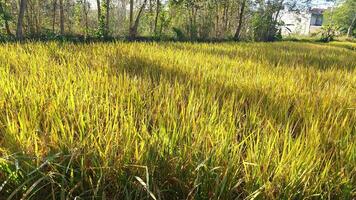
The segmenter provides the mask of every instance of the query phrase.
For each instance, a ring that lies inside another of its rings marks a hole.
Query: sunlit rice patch
[[[171,43],[120,43],[70,44],[48,43],[4,44],[0,47],[0,198],[19,199],[30,196],[34,199],[49,198],[117,198],[140,199],[145,198],[178,199],[194,198],[199,199],[228,199],[241,198],[296,199],[313,197],[350,199],[355,197],[356,131],[356,52],[344,47],[354,45],[350,43],[332,43],[328,45],[286,42],[270,43],[231,43],[213,44]]]

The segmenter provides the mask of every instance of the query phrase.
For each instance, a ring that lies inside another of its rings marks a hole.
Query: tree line
[[[303,1],[293,0],[95,0],[95,4],[90,0],[0,0],[0,21],[2,28],[2,35],[21,40],[25,38],[44,37],[48,38],[73,36],[87,38],[102,38],[123,37],[136,38],[141,37],[164,38],[175,38],[179,40],[196,40],[223,39],[265,41],[277,40],[280,36],[279,27],[279,14],[286,6],[290,9],[304,9],[310,6],[310,0]]]

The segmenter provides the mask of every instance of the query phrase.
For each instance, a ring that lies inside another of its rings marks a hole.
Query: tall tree
[[[278,24],[277,20],[279,11],[285,4],[282,2],[302,2],[298,0],[114,0],[96,0],[98,16],[98,29],[97,36],[104,37],[109,35],[109,30],[118,31],[122,24],[129,23],[128,31],[128,35],[132,38],[136,37],[143,18],[145,19],[142,29],[144,32],[156,35],[161,34],[172,34],[168,30],[173,30],[177,37],[183,40],[188,39],[196,40],[197,39],[225,38],[233,36],[235,40],[240,40],[247,34],[243,34],[244,30],[248,31],[257,40],[273,40],[278,32]],[[11,23],[12,19],[5,16],[4,10],[17,9],[22,11],[17,12],[18,20],[16,34],[21,38],[24,32],[34,34],[40,33],[43,30],[51,29],[53,32],[58,31],[62,36],[66,33],[82,33],[88,36],[91,22],[95,21],[96,15],[89,9],[91,0],[0,0],[0,14],[1,22],[5,25],[6,31],[10,36],[12,30]],[[346,3],[352,2],[341,8],[349,8],[348,10],[344,9],[339,15],[332,18],[338,21],[342,22],[343,32],[349,35],[355,34],[355,13],[351,3],[355,0],[339,0]],[[114,16],[112,12],[116,8],[118,12],[118,17]],[[5,1],[10,2],[5,7]],[[126,21],[126,12],[129,12],[127,16]],[[344,13],[349,13],[346,15],[341,15]],[[151,14],[144,17],[147,14]]]
[[[89,7],[90,5],[88,1],[87,0],[83,0],[83,10],[84,14],[85,30],[85,36],[87,36],[89,30],[89,26],[88,17],[90,7]]]
[[[56,16],[57,12],[57,0],[53,0],[53,9],[52,24],[52,32],[55,32]]]
[[[133,26],[134,10],[134,0],[130,0],[130,4],[129,7],[130,5],[129,12],[129,31],[131,34],[131,29]]]
[[[9,22],[9,21],[11,18],[11,17],[6,8],[7,2],[6,0],[3,2],[0,0],[0,11],[1,17],[4,21],[4,23],[7,35],[11,36],[12,37],[13,35],[10,29]]]
[[[20,40],[24,39],[23,38],[23,21],[25,13],[27,2],[26,0],[21,0],[20,3],[20,4],[18,19],[16,34],[16,37]]]
[[[356,12],[354,16],[354,17],[348,29],[347,34],[348,37],[352,37],[353,31],[355,29],[356,19]]]
[[[341,33],[347,34],[348,37],[352,37],[352,35],[356,33],[354,33],[356,26],[356,1],[354,0],[342,0],[340,1],[336,1],[336,5],[332,10],[328,10],[324,13],[326,21],[325,24],[327,25],[336,26],[340,29]]]
[[[63,0],[59,0],[60,14],[60,34],[63,36],[65,34],[64,25],[64,9]]]
[[[244,11],[245,11],[246,3],[247,0],[242,0],[241,7],[240,5],[240,10],[238,20],[238,24],[237,29],[234,36],[234,39],[237,41],[241,39],[240,37],[241,35],[241,31],[243,23]]]
[[[108,36],[110,28],[109,30],[109,26],[110,12],[110,0],[106,0],[105,9],[106,7],[106,14],[105,19],[106,17],[105,24],[105,36]]]
[[[101,0],[97,0],[97,11],[98,19],[98,23],[100,23],[101,17],[102,16],[101,13]]]
[[[131,11],[131,3],[130,5],[130,24],[129,37],[131,38],[135,38],[137,37],[137,33],[140,20],[141,17],[144,9],[147,3],[147,0],[144,0],[144,1],[141,7],[140,8],[135,20],[135,21],[132,25],[133,13],[133,9]],[[133,8],[133,4],[132,3],[132,8]],[[130,0],[132,1],[134,0]],[[131,15],[132,12],[132,16]],[[132,20],[131,18],[132,17]]]
[[[157,34],[158,18],[159,18],[160,8],[160,0],[157,0],[156,3],[156,11],[155,15],[154,28],[154,34]]]
[[[259,0],[258,4],[258,8],[257,12],[255,12],[253,21],[252,25],[254,30],[254,39],[258,41],[271,41],[276,40],[279,32],[278,26],[278,20],[279,14],[284,5],[284,0],[269,0],[265,1],[263,0]]]

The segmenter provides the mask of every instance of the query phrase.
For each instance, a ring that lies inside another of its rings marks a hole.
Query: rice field
[[[165,43],[106,43],[84,44],[52,43],[0,44],[0,199],[219,199],[356,199],[356,51],[351,48],[354,44],[319,44],[288,42],[266,43],[223,43],[219,44]]]

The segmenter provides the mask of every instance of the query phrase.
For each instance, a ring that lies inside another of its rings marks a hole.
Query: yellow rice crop
[[[343,44],[335,45],[284,42],[274,43],[232,43],[210,44],[172,43],[119,43],[72,44],[50,43],[0,44],[0,199],[105,199],[298,199],[302,198],[347,199],[356,198],[356,69],[356,52]]]

